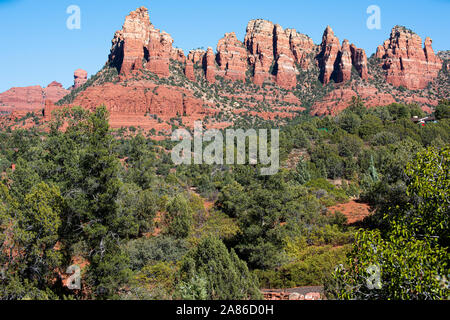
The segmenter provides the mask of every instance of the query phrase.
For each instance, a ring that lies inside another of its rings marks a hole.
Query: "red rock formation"
[[[148,55],[145,51],[149,43],[151,25],[147,8],[141,7],[129,14],[126,18],[122,30],[117,31],[112,41],[112,47],[109,61],[118,68],[122,74],[127,74],[132,71],[142,69],[144,58],[148,59]]]
[[[148,61],[146,65],[146,69],[162,77],[168,77],[170,74],[169,68],[170,60],[172,49],[173,40],[170,35],[157,29],[151,28],[150,33],[150,38],[149,43],[147,48],[148,52]]]
[[[377,50],[376,56],[384,61],[383,67],[386,71],[386,80],[390,83],[396,86],[402,86],[408,89],[425,89],[429,82],[433,81],[437,76],[442,67],[442,60],[435,55],[431,45],[432,43],[430,38],[426,38],[424,48],[422,48],[422,39],[412,31],[400,26],[396,26],[392,30],[389,40],[385,41],[383,46],[379,46]]]
[[[351,73],[353,65],[352,64],[352,55],[350,47],[349,42],[348,40],[344,40],[342,44],[342,47],[340,52],[338,61],[339,61],[337,72],[337,76],[336,81],[339,82],[345,82],[351,79]]]
[[[214,84],[216,81],[216,77],[215,79],[216,74],[215,55],[212,48],[208,47],[206,54],[205,53],[203,64],[205,71],[206,78],[209,83]]]
[[[422,106],[422,109],[426,112],[430,113],[430,106],[436,106],[439,101],[417,95],[402,94],[400,91],[395,91],[391,93],[384,92],[374,87],[368,86],[359,86],[353,89],[349,88],[339,88],[334,90],[328,94],[320,101],[315,102],[311,109],[311,115],[316,115],[320,116],[325,115],[336,115],[347,108],[352,101],[352,97],[359,97],[363,100],[366,107],[370,108],[380,106],[385,106],[399,101],[406,104],[411,104],[416,103]]]
[[[387,105],[396,102],[395,98],[390,94],[385,94],[380,92],[375,88],[359,88],[357,92],[349,88],[339,88],[331,92],[320,101],[318,101],[311,107],[311,115],[315,115],[319,116],[326,115],[336,115],[347,108],[352,101],[352,98],[359,96],[363,99],[369,101],[365,101],[365,105],[368,107],[383,105]]]
[[[186,61],[185,72],[185,76],[191,81],[196,81],[196,78],[194,70],[194,65],[192,61],[188,60]]]
[[[170,57],[178,59],[175,55],[179,56],[179,51],[176,51],[172,48],[173,40],[170,35],[155,28],[150,22],[148,11],[145,7],[141,7],[127,16],[122,30],[117,31],[112,42],[111,53],[109,59],[110,64],[117,67],[122,74],[128,74],[135,70],[141,70],[145,64],[146,69],[162,77],[169,77],[169,69]]]
[[[184,63],[186,62],[186,58],[182,49],[178,48],[173,48],[171,52],[171,54],[170,58],[174,60],[179,62]]]
[[[70,92],[70,91],[63,88],[62,84],[59,83],[55,81],[53,81],[53,82],[43,89],[43,96],[44,102],[47,101],[57,102]]]
[[[309,65],[310,65],[311,59],[310,55],[315,51],[317,47],[314,43],[312,39],[305,35],[297,32],[295,29],[286,29],[286,33],[290,34],[289,35],[290,43],[290,48],[293,54],[296,63],[299,64],[302,69],[308,69]]]
[[[0,111],[29,112],[39,112],[43,110],[46,101],[50,101],[55,102],[61,99],[71,91],[64,89],[60,83],[54,81],[45,88],[39,86],[21,87],[14,87],[5,92],[0,94]]]
[[[259,19],[257,20],[251,20],[248,24],[244,43],[249,53],[249,63],[254,66],[254,84],[261,85],[271,74],[274,61],[274,43],[273,39],[274,33],[274,24],[269,21]]]
[[[195,50],[191,50],[188,55],[188,57],[187,59],[191,61],[195,64],[202,64],[204,56],[205,56],[206,52],[206,51],[201,49],[197,49]]]
[[[297,73],[294,56],[291,50],[290,37],[291,35],[290,31],[284,31],[282,27],[277,24],[274,29],[274,40],[275,48],[274,48],[276,63],[275,62],[276,83],[281,87],[286,89],[290,89],[296,86],[297,82],[296,77]]]
[[[63,88],[62,84],[56,81],[52,81],[47,87],[48,88],[53,88],[51,87],[59,88]]]
[[[350,47],[351,51],[352,59],[352,63],[354,67],[355,67],[359,74],[362,79],[367,80],[368,78],[368,71],[367,56],[365,52],[365,50],[357,48],[353,43]]]
[[[45,103],[43,113],[45,122],[46,121],[50,121],[52,117],[52,112],[56,110],[62,108],[58,106],[56,106],[53,102],[49,101],[46,101]]]
[[[74,82],[73,89],[76,89],[80,87],[86,83],[88,74],[85,70],[79,69],[77,69],[74,73]]]
[[[351,78],[353,65],[363,79],[369,78],[366,52],[345,40],[341,45],[330,26],[325,30],[321,46],[316,46],[310,38],[292,29],[285,29],[266,20],[253,20],[248,23],[244,44],[239,41],[234,33],[228,33],[218,42],[216,55],[211,47],[206,50],[192,50],[186,59],[182,50],[172,47],[173,41],[169,35],[154,28],[150,22],[147,9],[141,7],[125,18],[123,30],[117,31],[113,40],[109,63],[121,71],[118,83],[106,83],[88,87],[77,95],[73,104],[92,109],[102,104],[106,105],[111,114],[110,121],[112,127],[131,126],[170,132],[170,118],[182,116],[182,123],[191,126],[195,120],[211,115],[208,126],[222,128],[232,125],[232,118],[219,122],[214,120],[214,116],[226,110],[236,115],[246,115],[266,119],[293,118],[303,111],[302,102],[293,92],[270,86],[264,90],[249,90],[244,86],[235,86],[233,93],[218,88],[213,97],[208,94],[208,101],[196,98],[204,95],[203,87],[190,84],[183,88],[176,86],[160,85],[160,81],[147,77],[142,78],[131,76],[138,71],[146,69],[162,77],[169,76],[169,66],[171,59],[185,64],[185,76],[193,82],[201,74],[195,70],[202,66],[208,83],[215,83],[217,74],[233,81],[246,79],[247,69],[253,70],[253,82],[260,85],[267,81],[289,90],[296,86],[297,68],[314,70],[309,68],[316,61],[321,70],[320,79],[326,84],[332,79],[337,82],[347,82],[348,86],[339,86],[311,107],[311,113],[319,115],[336,114],[346,109],[354,96],[362,98],[368,107],[383,105],[398,101],[415,102],[430,106],[434,103],[427,95],[406,93],[402,95],[399,90],[387,93],[358,81],[348,82]],[[419,69],[409,66],[412,60],[422,61],[422,78],[428,79],[426,75],[434,73],[441,60],[433,52],[430,38],[425,39],[425,48],[417,51],[417,40],[414,36],[394,35],[378,50],[379,57],[395,65],[397,56],[403,69],[385,68],[399,78],[415,77]],[[52,83],[45,89],[33,87],[15,94],[16,103],[35,104],[37,110],[45,107],[46,119],[57,107],[50,101],[57,101],[66,93],[60,84]],[[87,77],[77,69],[74,86],[80,86]],[[12,95],[4,94],[0,96],[0,107],[3,100]],[[308,90],[312,87],[306,82],[301,89]],[[14,111],[13,107],[4,103],[3,108]]]
[[[349,44],[348,40],[344,40],[341,47],[338,39],[334,34],[333,30],[328,26],[324,33],[321,46],[321,51],[318,57],[319,66],[321,70],[320,79],[325,85],[329,83],[332,78],[338,83],[349,81],[351,78],[352,67],[355,67],[362,79],[367,80],[368,78],[368,72],[367,57],[365,52],[363,49],[359,49],[353,44]]]
[[[249,53],[249,62],[254,72],[254,76],[253,80],[255,84],[261,85],[265,80],[270,79],[274,76],[276,83],[281,87],[288,89],[296,86],[297,82],[296,77],[298,73],[296,63],[303,69],[307,69],[310,63],[312,54],[316,47],[311,39],[305,35],[298,33],[293,29],[288,29],[284,30],[280,25],[274,25],[271,21],[260,20],[251,20],[248,25],[244,43]]]
[[[218,42],[217,49],[217,55],[216,59],[218,64],[221,71],[224,71],[224,77],[233,81],[242,80],[240,81],[245,81],[247,68],[247,52],[242,42],[237,39],[236,35],[233,31],[232,33],[226,33],[224,37]]]
[[[321,69],[321,73],[320,77],[323,84],[328,84],[334,71],[335,63],[337,59],[341,48],[339,40],[334,34],[332,29],[329,25],[325,31],[323,35],[321,47],[321,52],[319,56],[319,65]]]
[[[0,94],[0,105],[8,106],[15,110],[24,111],[35,111],[43,108],[44,104],[43,89],[39,86],[32,86],[28,87],[14,87],[5,92]]]
[[[112,115],[127,115],[134,114],[143,117],[147,113],[157,115],[164,119],[168,119],[186,114],[201,114],[204,112],[203,107],[203,101],[196,98],[187,90],[176,87],[166,86],[161,86],[151,83],[146,83],[138,82],[126,87],[119,84],[108,83],[101,86],[97,86],[89,87],[76,98],[72,105],[78,105],[88,109],[93,109],[100,105],[104,104],[108,109]]]

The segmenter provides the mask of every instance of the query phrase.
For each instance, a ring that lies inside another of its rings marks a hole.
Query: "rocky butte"
[[[134,71],[145,69],[150,71],[161,77],[165,77],[169,76],[169,68],[170,58],[174,57],[183,61],[185,55],[179,56],[183,53],[172,47],[173,40],[169,34],[156,28],[151,24],[147,8],[142,7],[132,12],[126,18],[122,30],[117,31],[112,42],[112,46],[109,61],[111,65],[117,67],[121,74],[127,75]]]
[[[428,84],[434,80],[442,68],[442,60],[434,54],[432,47],[432,40],[427,37],[422,48],[422,38],[412,31],[404,27],[397,26],[392,29],[390,38],[377,48],[376,57],[382,60],[387,82],[397,86],[401,86],[413,90],[426,88]]]
[[[73,89],[77,89],[84,85],[87,81],[88,77],[88,73],[85,70],[81,69],[77,69],[74,73],[74,82]]]
[[[352,67],[355,67],[362,79],[367,80],[368,78],[368,66],[366,53],[363,49],[359,49],[353,44],[350,45],[348,40],[344,40],[341,46],[338,38],[334,34],[332,29],[329,25],[324,32],[320,49],[320,53],[317,58],[320,68],[320,79],[324,84],[328,84],[333,79],[337,83],[345,82],[351,79],[351,75]]]
[[[228,33],[218,42],[217,49],[217,55],[216,60],[218,64],[220,69],[220,73],[217,73],[224,77],[233,81],[242,80],[240,81],[245,81],[246,77],[247,67],[247,51],[242,42],[237,39],[236,35],[233,31],[232,33]]]
[[[307,108],[312,115],[336,114],[345,109],[354,97],[359,97],[370,107],[396,102],[419,103],[427,112],[442,98],[448,98],[448,81],[444,73],[439,73],[443,64],[441,59],[433,52],[431,39],[426,38],[423,47],[421,37],[403,27],[394,27],[389,40],[378,48],[376,55],[368,59],[366,52],[345,39],[341,42],[330,26],[326,27],[320,44],[315,44],[309,36],[266,20],[256,19],[248,23],[243,41],[238,39],[235,32],[227,32],[217,43],[216,51],[212,48],[191,50],[186,57],[182,49],[172,47],[174,42],[170,35],[151,24],[149,12],[144,6],[126,16],[122,29],[117,31],[113,37],[109,56],[104,68],[86,86],[87,74],[81,70],[75,71],[73,94],[60,101],[57,106],[45,100],[57,100],[69,92],[55,83],[46,88],[28,88],[19,94],[5,93],[0,96],[0,105],[10,105],[15,98],[15,105],[26,105],[30,100],[35,110],[44,107],[47,119],[51,111],[64,105],[79,105],[90,110],[104,103],[111,114],[111,125],[116,128],[133,126],[145,129],[170,132],[176,118],[179,125],[189,126],[194,120],[208,118],[207,126],[217,128],[225,128],[240,118],[256,117],[275,120],[295,117]],[[425,89],[419,92],[407,91],[411,89]],[[439,83],[447,83],[446,87],[437,87]],[[426,89],[431,85],[437,88],[433,91]]]
[[[18,87],[14,87],[3,93],[0,93],[0,111],[11,112],[15,112],[20,114],[30,112],[35,112],[40,113],[47,102],[54,103],[58,101],[71,92],[72,89],[77,89],[87,82],[87,72],[81,69],[79,69],[74,72],[74,85],[68,89],[64,89],[62,85],[58,82],[54,81],[44,88],[40,86]]]

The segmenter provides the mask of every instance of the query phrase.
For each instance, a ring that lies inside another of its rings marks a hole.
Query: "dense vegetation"
[[[138,132],[131,134],[109,130],[107,108],[101,107],[91,113],[80,108],[64,109],[54,119],[49,129],[5,130],[0,132],[0,248],[0,299],[261,299],[259,288],[280,288],[325,284],[328,298],[439,299],[448,298],[449,192],[449,155],[450,125],[448,101],[442,101],[436,112],[437,122],[421,126],[413,123],[410,117],[425,115],[417,106],[394,105],[367,110],[361,101],[355,99],[350,107],[338,116],[321,118],[299,117],[281,130],[280,152],[284,167],[274,176],[260,176],[258,165],[198,165],[173,167],[170,157],[171,142],[154,142]],[[373,207],[375,213],[359,225],[349,226],[343,213],[331,214],[327,208],[352,199],[364,201]],[[69,290],[63,283],[67,267],[75,264],[82,266],[82,286],[80,290]],[[380,269],[381,288],[368,289],[366,283],[371,266]]]

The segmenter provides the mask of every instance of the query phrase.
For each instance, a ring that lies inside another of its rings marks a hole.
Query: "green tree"
[[[354,134],[358,132],[359,127],[361,123],[361,119],[357,114],[350,112],[346,112],[342,114],[337,118],[338,123],[341,128],[349,133]]]
[[[408,185],[407,190],[408,200],[396,206],[397,198],[384,206],[388,210],[384,216],[385,234],[378,230],[370,231],[360,231],[350,254],[347,267],[341,267],[336,270],[330,292],[332,296],[342,299],[448,299],[450,292],[446,278],[449,274],[448,238],[449,204],[448,200],[449,182],[449,147],[440,150],[430,149],[419,152],[415,160],[408,164],[405,173],[408,178]],[[377,274],[374,279],[373,273],[376,268]],[[377,279],[375,287],[373,280]]]
[[[4,186],[0,184],[0,229],[2,233],[0,240],[0,264],[2,268],[2,278],[0,282],[0,297],[4,299],[21,299],[28,298],[45,299],[54,298],[55,294],[49,290],[52,286],[52,282],[57,276],[57,270],[61,265],[63,256],[61,252],[55,249],[59,236],[59,229],[61,225],[60,215],[64,205],[63,200],[58,189],[42,182],[32,188],[29,194],[25,196],[22,203],[15,201]]]
[[[441,120],[450,118],[450,101],[448,100],[442,100],[436,108],[435,113],[436,119]]]
[[[166,218],[168,225],[168,233],[178,239],[188,237],[191,231],[193,223],[193,212],[189,202],[183,194],[179,194],[172,199],[167,208],[168,213]]]
[[[182,262],[180,272],[180,279],[184,285],[191,283],[191,279],[202,279],[206,280],[206,290],[208,299],[225,300],[261,299],[261,294],[257,286],[257,280],[255,276],[250,273],[245,262],[239,259],[234,251],[229,252],[223,243],[219,239],[212,237],[204,238],[196,248],[189,252]],[[202,297],[198,293],[196,297]]]
[[[299,183],[303,185],[310,181],[312,177],[309,171],[307,162],[302,158],[303,159],[300,159],[297,165],[296,171],[297,173],[297,180]]]
[[[411,200],[406,208],[400,208],[399,213],[396,218],[400,219],[412,229],[416,237],[437,237],[440,243],[446,247],[450,245],[450,200],[449,196],[450,192],[450,147],[446,145],[445,149],[437,150],[432,147],[419,153],[414,161],[408,164],[405,172],[408,177],[408,188],[407,193]]]
[[[333,274],[333,281],[327,284],[328,295],[332,298],[342,299],[377,300],[415,300],[448,299],[450,294],[445,278],[449,273],[447,250],[435,246],[433,241],[416,239],[409,230],[394,222],[391,226],[393,230],[387,239],[383,238],[379,231],[360,231],[356,237],[352,252],[348,256],[347,267],[339,266]]]

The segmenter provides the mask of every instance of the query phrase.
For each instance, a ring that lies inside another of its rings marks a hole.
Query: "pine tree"
[[[223,243],[218,239],[213,237],[209,237],[203,239],[197,247],[188,253],[182,262],[181,269],[181,285],[185,286],[190,283],[190,279],[200,278],[206,280],[208,299],[226,300],[259,299],[261,295],[258,288],[256,277],[250,273],[245,262],[239,259],[234,251],[229,252]]]

